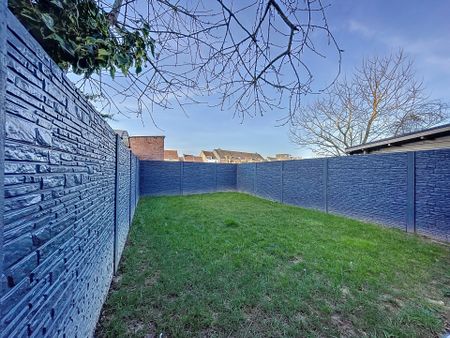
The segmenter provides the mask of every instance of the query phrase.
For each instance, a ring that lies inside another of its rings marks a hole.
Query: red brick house
[[[164,142],[165,136],[129,136],[128,141],[132,152],[141,160],[164,160]]]

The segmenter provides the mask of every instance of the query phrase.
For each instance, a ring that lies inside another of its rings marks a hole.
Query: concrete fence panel
[[[223,191],[236,191],[236,165],[232,164],[199,163],[191,162],[148,161],[140,161],[139,166],[140,193],[143,195],[157,196],[162,195],[183,195]]]
[[[117,168],[116,173],[116,196],[115,200],[116,206],[115,242],[115,261],[114,259],[115,269],[117,270],[120,258],[125,244],[129,229],[130,222],[131,184],[130,151],[117,136],[116,157]]]
[[[289,204],[295,205],[308,208],[312,208],[321,210],[325,210],[325,201],[324,190],[325,188],[324,167],[327,161],[323,159],[313,159],[309,160],[300,160],[283,162],[283,202]]]
[[[407,153],[397,153],[395,154],[387,154],[328,158],[328,194],[327,198],[329,212],[340,214],[355,218],[384,224],[406,230],[407,202]]]
[[[254,194],[255,190],[256,174],[256,163],[247,163],[245,164],[239,164],[236,171],[237,175],[236,181],[237,185],[237,190],[241,192],[249,193],[250,194]]]
[[[365,155],[278,162],[266,162],[254,164],[238,164],[236,172],[237,190],[275,201],[329,212],[425,235],[450,242],[450,149],[439,150],[401,153]]]
[[[256,168],[255,171],[256,175],[255,182],[255,194],[264,198],[275,201],[281,202],[282,198],[282,176],[283,163],[278,161],[277,162],[255,163]]]
[[[415,158],[415,221],[416,231],[421,234],[441,238],[445,238],[450,242],[450,149],[445,150],[425,151],[417,152]]]
[[[216,165],[212,163],[180,162],[182,175],[182,194],[210,193],[217,191],[216,184]]]
[[[182,195],[182,184],[181,180],[182,174],[182,169],[181,162],[146,161],[140,161],[139,170],[140,192],[141,195],[150,195],[154,196],[163,195]]]
[[[237,166],[228,164],[215,164],[216,172],[216,191],[236,191],[236,174]]]
[[[137,190],[130,184],[130,151],[117,141],[114,132],[93,108],[12,14],[7,10],[3,1],[0,6],[0,49],[1,55],[0,100],[2,129],[1,136],[2,192],[1,196],[2,224],[0,231],[0,335],[13,337],[32,336],[47,336],[86,337],[92,335],[113,275],[115,261],[117,266],[129,227],[130,189]],[[117,208],[115,195],[120,196]]]

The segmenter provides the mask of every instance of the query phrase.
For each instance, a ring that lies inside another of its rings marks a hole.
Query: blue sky
[[[351,74],[353,67],[359,64],[363,57],[388,54],[401,48],[414,59],[418,77],[423,79],[428,92],[432,98],[450,101],[450,21],[448,17],[450,13],[450,1],[445,0],[433,1],[397,1],[335,0],[327,2],[332,5],[327,12],[329,24],[340,46],[344,50],[342,64],[342,74]],[[158,127],[153,124],[148,114],[144,113],[142,119],[118,115],[110,123],[113,128],[127,130],[132,135],[166,135],[166,149],[177,149],[181,153],[190,153],[197,154],[202,150],[218,148],[258,152],[265,156],[277,153],[289,153],[297,156],[308,157],[312,156],[311,151],[297,146],[289,141],[288,126],[279,126],[278,120],[286,115],[287,111],[275,111],[266,113],[263,117],[247,118],[242,122],[239,118],[233,118],[234,110],[221,110],[210,105],[213,100],[203,96],[205,104],[186,106],[184,112],[179,109],[167,110],[157,109],[152,113]],[[316,75],[316,85],[318,89],[325,85],[324,79],[330,72],[330,68],[322,67],[313,60],[311,65]],[[306,100],[312,100],[315,96],[311,96]]]

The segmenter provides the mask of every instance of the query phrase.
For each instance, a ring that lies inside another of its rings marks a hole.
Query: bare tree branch
[[[150,31],[156,42],[155,58],[147,63],[140,74],[110,79],[106,73],[101,76],[94,75],[87,80],[80,82],[82,90],[98,98],[110,113],[117,113],[117,103],[126,100],[130,111],[140,114],[145,106],[150,114],[155,107],[172,108],[199,101],[202,96],[216,97],[216,107],[233,109],[236,115],[243,118],[288,108],[287,122],[298,111],[304,95],[326,88],[311,89],[314,71],[309,68],[312,56],[321,60],[327,55],[336,59],[336,78],[340,71],[341,50],[329,28],[326,16],[326,9],[321,0],[251,0],[244,3],[221,0],[204,2],[200,0],[185,2],[166,0],[115,0],[111,6],[111,1],[99,0],[99,5],[108,13],[112,23],[119,28],[128,30],[139,29],[144,23],[149,25]],[[329,86],[336,80],[331,78]],[[93,93],[89,88],[96,88]]]
[[[430,127],[440,123],[449,118],[449,105],[438,100],[432,100],[426,95],[422,82],[416,79],[412,60],[401,51],[385,57],[375,57],[364,60],[350,81],[343,79],[337,82],[320,98],[311,104],[294,118],[290,134],[292,142],[311,148],[318,155],[333,155],[338,156],[345,155],[345,148],[369,142],[380,138],[392,136]]]

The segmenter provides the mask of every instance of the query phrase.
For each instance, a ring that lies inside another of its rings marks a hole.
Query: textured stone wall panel
[[[138,173],[138,161],[136,157],[132,155],[131,157],[130,180],[130,197],[131,213],[130,217],[132,220],[136,209],[136,208],[138,197],[137,181]]]
[[[415,161],[416,167],[415,171],[416,189],[415,207],[416,217],[416,229],[418,233],[440,238],[450,242],[450,150],[446,149],[441,150],[417,152]]]
[[[140,161],[139,166],[139,175],[140,195],[147,195],[158,196],[161,195],[181,195],[181,162],[148,161]]]
[[[215,164],[216,172],[216,191],[236,191],[236,174],[237,166],[232,164]]]
[[[203,193],[219,191],[236,191],[236,165],[232,164],[222,164],[204,163],[182,162],[156,161],[139,161],[139,176],[140,194],[157,196],[164,195],[177,195]]]
[[[273,201],[277,201],[281,202],[282,198],[282,162],[278,161],[274,162],[256,163],[256,171],[255,194],[262,197]]]
[[[45,336],[87,337],[92,334],[113,274],[115,206],[116,149],[114,132],[77,90],[61,71],[9,11],[6,47],[6,88],[5,105],[6,113],[4,126],[5,142],[3,242],[0,242],[1,269],[0,316],[0,337]],[[128,231],[130,202],[130,165],[129,150],[125,149],[120,160],[121,211],[118,222],[118,238],[122,248]]]
[[[217,191],[216,186],[216,165],[212,163],[181,162],[182,166],[182,194],[186,195],[190,194],[203,193],[208,193]]]
[[[330,212],[344,215],[355,218],[388,225],[402,229],[406,229],[407,200],[407,153],[397,153],[395,154],[369,155],[360,156],[338,157],[328,159],[328,208]]]
[[[289,161],[284,162],[283,167],[283,202],[289,204],[295,205],[303,207],[324,210],[325,206],[324,189],[324,171],[325,159],[305,159],[307,160]]]
[[[253,194],[255,190],[256,168],[256,163],[247,163],[245,164],[241,164],[237,165],[237,180],[236,178],[237,186],[237,190],[241,192],[250,193],[248,194]]]
[[[115,237],[116,245],[115,244],[116,252],[116,260],[115,262],[117,270],[119,263],[119,259],[123,251],[129,230],[130,220],[130,209],[131,201],[130,190],[131,182],[130,175],[131,171],[130,166],[130,158],[131,154],[129,149],[125,146],[123,142],[118,142],[117,156],[117,189],[118,189],[116,197],[117,198],[116,205],[116,239]]]

